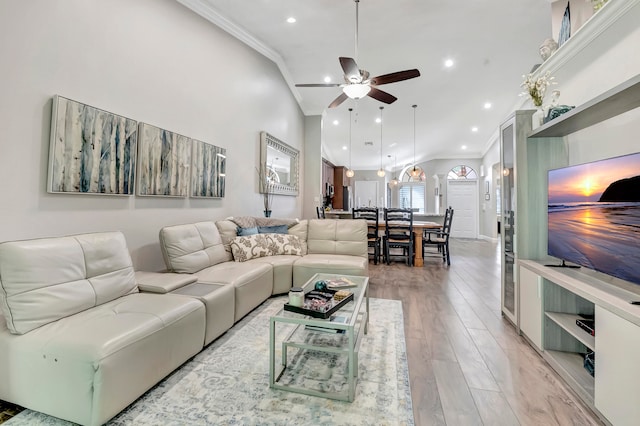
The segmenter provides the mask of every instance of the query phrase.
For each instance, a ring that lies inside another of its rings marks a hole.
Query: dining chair
[[[316,211],[318,219],[325,219],[325,212],[324,208],[316,206]]]
[[[402,256],[406,257],[406,261],[409,266],[413,266],[414,246],[413,221],[413,211],[410,209],[388,208],[384,210],[385,232],[383,239],[384,253],[384,258],[387,264],[390,264],[390,259],[392,255],[390,249],[394,248],[398,248],[402,249]]]
[[[450,257],[449,240],[454,209],[450,207],[446,210],[442,230],[437,232],[431,231],[429,233],[428,238],[423,238],[422,250],[424,259],[425,256],[425,248],[430,247],[435,247],[438,252],[438,256],[442,256],[443,261],[450,265]]]
[[[381,245],[381,239],[379,235],[378,224],[379,226],[379,212],[378,208],[368,207],[352,208],[352,219],[363,219],[367,221],[367,229],[368,247],[373,247],[374,264],[377,264],[380,257]]]

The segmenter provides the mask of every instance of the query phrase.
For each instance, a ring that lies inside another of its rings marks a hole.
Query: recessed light
[[[467,146],[466,145],[462,145],[461,148],[462,150],[466,150],[467,148]]]
[[[471,128],[471,131],[474,132],[478,132],[478,127],[475,127],[475,126]]]
[[[296,22],[296,18],[292,17],[288,17],[290,18],[287,18],[287,22],[290,23],[294,23]]]
[[[338,125],[339,123],[339,121],[338,120],[334,120],[333,123],[333,125]]]
[[[484,109],[490,109],[492,106],[493,105],[489,102],[485,102],[484,105]]]
[[[331,81],[331,77],[329,76],[325,76],[324,78],[324,82],[326,83],[330,83]]]
[[[446,59],[444,62],[445,67],[450,68],[454,65],[454,61],[451,59]]]
[[[381,119],[379,117],[375,119],[376,124],[377,123],[381,123]]]
[[[342,147],[343,150],[347,150],[348,148],[346,145]]]

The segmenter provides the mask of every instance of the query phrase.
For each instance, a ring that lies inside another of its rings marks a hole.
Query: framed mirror
[[[261,132],[261,149],[260,170],[264,171],[265,179],[269,186],[260,185],[260,193],[271,193],[276,194],[298,196],[299,158],[299,151],[266,132]]]

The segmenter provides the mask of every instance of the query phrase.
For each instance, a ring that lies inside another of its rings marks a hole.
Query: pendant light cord
[[[349,130],[349,143],[350,141],[349,148],[349,170],[352,170],[352,114],[353,108],[349,108],[350,123]]]
[[[417,105],[412,105],[412,107],[414,111],[414,123],[413,130],[414,130],[413,134],[414,144],[413,167],[413,172],[412,174],[415,178],[416,170],[416,111]]]

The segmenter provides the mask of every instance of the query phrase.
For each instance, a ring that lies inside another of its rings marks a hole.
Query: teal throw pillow
[[[246,236],[255,235],[259,233],[258,227],[252,227],[244,228],[238,227],[237,230],[237,236]]]
[[[259,226],[258,229],[258,233],[262,234],[267,233],[288,234],[288,226],[286,225],[276,225],[274,226]]]

